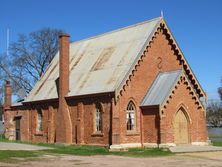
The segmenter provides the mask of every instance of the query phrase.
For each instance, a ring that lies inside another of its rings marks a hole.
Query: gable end
[[[188,63],[183,54],[177,43],[165,22],[163,18],[161,18],[160,22],[159,22],[153,30],[153,31],[147,40],[147,41],[141,50],[135,61],[126,75],[121,83],[120,83],[115,92],[116,98],[116,100],[118,100],[120,95],[122,95],[123,91],[125,91],[125,87],[129,85],[128,84],[131,79],[131,78],[137,70],[137,68],[143,60],[143,59],[146,55],[146,54],[149,50],[150,47],[157,35],[159,30],[164,32],[163,33],[166,35],[166,38],[169,42],[174,53],[177,57],[178,62],[179,60],[180,65],[182,65],[186,75],[187,75],[188,80],[189,79],[193,89],[194,89],[198,97],[198,99],[201,97],[205,97],[206,95],[202,88]]]
[[[199,98],[205,96],[207,96],[206,95],[198,81],[190,66],[187,61],[184,55],[176,41],[169,29],[165,21],[162,18],[162,22],[160,24],[161,29],[163,30],[166,35],[167,39],[168,40],[170,45],[172,46],[172,50],[173,50],[175,55],[176,55],[178,60],[183,67],[187,76],[191,83],[194,89],[198,95]]]

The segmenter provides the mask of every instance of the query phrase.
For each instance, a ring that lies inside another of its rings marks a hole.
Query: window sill
[[[33,135],[38,136],[43,136],[44,135],[43,132],[37,132]]]
[[[104,135],[104,133],[100,132],[96,132],[91,135],[93,137],[103,137]]]
[[[133,131],[127,131],[126,136],[139,136],[141,134],[139,132]]]

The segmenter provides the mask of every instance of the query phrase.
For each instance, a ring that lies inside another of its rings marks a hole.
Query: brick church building
[[[208,137],[205,118],[206,114],[204,102],[206,95],[170,31],[164,19],[161,17],[151,20],[116,30],[100,35],[80,41],[69,43],[69,35],[65,34],[60,34],[60,49],[48,67],[45,73],[36,84],[30,93],[22,102],[11,104],[11,87],[9,82],[6,82],[5,89],[5,102],[4,106],[5,130],[6,137],[12,140],[17,140],[37,142],[58,143],[93,145],[109,146],[114,149],[116,148],[150,146],[174,146],[178,144],[185,144],[202,145],[207,144]]]

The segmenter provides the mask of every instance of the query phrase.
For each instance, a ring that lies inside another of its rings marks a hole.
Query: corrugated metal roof
[[[181,75],[182,74],[182,70],[176,70],[178,71],[164,72],[159,73],[149,90],[147,92],[141,104],[141,106],[159,105],[161,105],[169,94],[172,89],[172,88],[175,84]]]
[[[159,24],[162,18],[157,18],[155,19],[117,30],[94,37],[77,42],[72,43],[70,46],[70,93],[66,96],[74,96],[88,94],[108,92],[115,91],[122,81],[138,56],[149,38],[153,35],[153,31]],[[55,81],[59,76],[59,52],[57,54],[47,69],[44,75],[37,83],[33,89],[25,100],[25,102],[42,100],[56,98],[58,97]]]

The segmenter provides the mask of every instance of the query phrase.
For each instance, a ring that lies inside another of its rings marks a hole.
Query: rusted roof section
[[[70,70],[70,91],[67,96],[72,96],[108,92],[115,91],[124,79],[133,64],[138,58],[138,56],[144,48],[144,46],[153,34],[153,32],[160,23],[162,18],[157,18],[152,20],[141,23],[120,29],[94,37],[76,42],[72,43],[70,46],[70,62],[69,66]],[[58,98],[58,95],[56,85],[56,81],[59,76],[59,52],[57,54],[47,69],[44,75],[38,82],[25,100],[25,102]]]
[[[152,85],[147,92],[141,104],[141,106],[147,106],[160,105],[163,103],[167,96],[169,96],[170,93],[174,85],[175,85],[182,73],[182,70],[176,70],[178,71],[164,72],[159,73]]]

